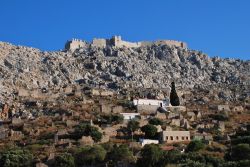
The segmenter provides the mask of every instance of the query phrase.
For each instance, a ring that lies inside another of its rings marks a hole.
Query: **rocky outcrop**
[[[175,81],[178,87],[185,88],[191,88],[196,85],[233,84],[241,84],[246,85],[250,83],[250,61],[246,61],[235,59],[223,59],[218,57],[210,58],[205,54],[199,51],[190,50],[186,48],[164,45],[152,45],[135,48],[119,47],[111,47],[109,46],[105,48],[86,45],[79,49],[77,49],[73,52],[69,51],[44,52],[37,49],[20,46],[15,46],[8,43],[0,42],[0,101],[13,98],[14,94],[20,89],[35,90],[60,90],[67,85],[76,84],[86,84],[92,86],[97,86],[101,85],[104,87],[117,90],[123,88],[168,88],[171,82]],[[220,98],[226,98],[229,96],[226,92],[218,94]]]

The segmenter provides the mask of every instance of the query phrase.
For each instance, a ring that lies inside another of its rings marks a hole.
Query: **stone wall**
[[[137,108],[137,112],[141,113],[142,114],[149,114],[156,113],[158,108],[159,108],[159,106],[151,105],[138,105]]]
[[[118,47],[122,47],[124,46],[129,48],[134,47],[140,47],[141,45],[141,43],[139,42],[133,42],[123,41],[121,38],[121,36],[114,36],[110,39],[110,43],[114,46]]]
[[[65,46],[65,50],[68,50],[73,51],[79,48],[86,46],[86,42],[83,41],[78,39],[73,39],[71,40],[66,42]]]
[[[100,39],[94,38],[92,42],[92,46],[101,47],[106,47],[107,45],[107,40],[105,39]]]
[[[187,44],[184,42],[172,40],[160,40],[153,42],[149,42],[147,41],[141,42],[141,46],[149,46],[154,44],[157,45],[163,45],[174,46],[178,47],[187,48]]]
[[[159,45],[163,45],[174,46],[178,47],[187,48],[187,44],[183,42],[171,40],[160,40],[153,42],[146,41],[142,42],[130,42],[122,40],[121,36],[114,36],[110,39],[98,38],[94,38],[91,44],[93,46],[98,47],[102,47],[111,46],[120,47],[135,48],[143,46],[149,46],[154,44]],[[75,39],[70,40],[72,41],[67,41],[67,43],[65,45],[65,49],[68,50],[74,51],[76,49],[86,46],[87,43],[81,40]]]
[[[163,131],[161,135],[161,139],[163,142],[172,143],[179,142],[183,142],[190,141],[190,132],[188,131]]]

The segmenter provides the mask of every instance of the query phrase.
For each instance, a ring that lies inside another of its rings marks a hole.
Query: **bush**
[[[198,140],[194,140],[190,142],[187,147],[186,152],[195,152],[200,150],[204,148],[204,143],[203,145],[202,141]]]
[[[237,145],[232,148],[231,159],[234,160],[249,160],[250,158],[250,148],[249,144],[239,144]]]
[[[243,137],[238,137],[234,139],[231,140],[233,141],[231,141],[233,145],[236,145],[242,143],[250,144],[250,136],[241,136]]]
[[[115,114],[115,115],[110,114],[108,115],[103,115],[101,116],[103,123],[112,124],[119,124],[123,122],[124,118],[123,116],[119,114]]]
[[[138,160],[137,165],[143,167],[158,167],[165,166],[165,164],[163,160],[164,156],[164,154],[163,152],[158,145],[152,144],[148,145],[145,145],[141,151],[141,158]]]
[[[30,167],[32,166],[33,156],[28,150],[24,150],[19,148],[13,148],[4,151],[0,153],[0,166],[5,167]]]
[[[150,138],[154,138],[155,137],[157,133],[157,129],[154,125],[148,124],[144,126],[140,129],[145,133],[145,137]]]
[[[132,152],[130,151],[128,146],[126,145],[121,145],[118,147],[115,145],[113,149],[110,154],[110,159],[114,161],[115,162],[131,163],[135,162],[135,159]]]
[[[213,119],[220,121],[228,121],[229,120],[228,116],[221,114],[210,114],[209,117],[211,117]]]
[[[101,146],[100,145],[96,145],[92,147],[84,147],[82,148],[76,153],[75,158],[76,162],[78,166],[91,165],[95,165],[104,161],[105,158],[107,153],[105,149]]]
[[[81,138],[83,136],[91,136],[95,142],[97,142],[101,140],[102,138],[102,133],[98,131],[98,128],[90,125],[88,124],[80,124],[75,127],[75,131],[74,133],[76,137],[77,138]]]
[[[149,124],[156,125],[162,125],[163,124],[161,120],[157,118],[153,118],[149,120]]]
[[[128,131],[132,131],[133,132],[139,129],[140,127],[139,126],[139,122],[134,120],[130,120],[127,125],[127,127]]]
[[[53,166],[60,167],[75,167],[74,157],[70,154],[66,153],[65,153],[61,155],[58,155],[55,157]]]

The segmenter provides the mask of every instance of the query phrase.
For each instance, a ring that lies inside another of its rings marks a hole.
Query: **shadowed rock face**
[[[245,61],[232,59],[210,58],[205,54],[201,52],[179,47],[164,45],[154,45],[135,48],[118,47],[93,47],[90,45],[86,45],[79,49],[77,49],[73,52],[69,51],[45,52],[33,48],[16,46],[6,43],[0,42],[0,100],[12,97],[12,93],[16,91],[20,88],[29,89],[58,89],[70,84],[79,84],[79,81],[84,84],[95,86],[102,84],[106,88],[116,89],[134,87],[132,88],[143,87],[148,88],[152,87],[157,88],[168,88],[173,80],[178,87],[187,88],[191,88],[196,85],[231,84],[249,84],[250,80],[250,61]]]

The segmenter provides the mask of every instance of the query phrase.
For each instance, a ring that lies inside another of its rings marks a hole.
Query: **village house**
[[[131,120],[139,117],[140,115],[140,113],[119,113],[123,116],[124,120]]]
[[[145,139],[139,139],[139,141],[142,147],[143,147],[147,144],[159,144],[159,140]]]
[[[202,140],[209,143],[212,141],[213,141],[213,136],[211,134],[205,133],[195,133],[191,135],[192,140]]]
[[[13,141],[21,140],[24,136],[24,134],[20,131],[15,131],[11,129],[10,132],[10,140],[15,140]]]
[[[178,119],[172,119],[171,121],[171,125],[174,126],[180,127],[181,123],[180,125],[181,119],[177,118]]]
[[[134,101],[133,99],[133,103],[137,108],[137,112],[142,113],[149,114],[156,113],[156,112],[158,109],[159,108],[165,109],[165,112],[166,110],[167,112],[166,107],[170,105],[170,103],[169,99],[162,100],[148,99],[135,99]]]
[[[190,140],[190,132],[188,131],[162,131],[161,134],[161,140],[162,142],[171,143],[185,142],[189,142]]]
[[[193,112],[187,112],[188,119],[191,121],[195,121],[196,117],[196,114]]]
[[[189,123],[187,119],[181,119],[180,124],[180,126],[186,129],[189,129],[190,127]]]
[[[245,109],[241,106],[234,106],[232,110],[232,112],[239,114],[241,114],[244,110]]]
[[[166,109],[167,111],[177,113],[186,112],[186,107],[184,106],[174,106],[168,105],[170,106],[166,106]]]
[[[223,111],[227,112],[231,110],[230,109],[229,105],[218,105],[217,108],[218,113],[219,112],[223,112]]]

